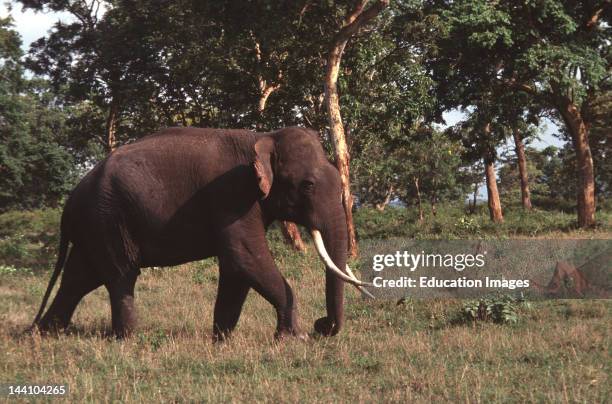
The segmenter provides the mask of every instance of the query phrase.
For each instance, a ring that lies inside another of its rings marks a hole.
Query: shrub
[[[38,270],[46,270],[54,265],[59,241],[59,226],[61,214],[60,209],[42,209],[30,211],[10,211],[0,215],[0,265],[5,265]]]
[[[506,295],[492,295],[494,296],[464,302],[461,313],[461,319],[465,321],[491,321],[496,323],[505,324],[517,323],[519,318],[519,307],[524,301],[524,299]]]

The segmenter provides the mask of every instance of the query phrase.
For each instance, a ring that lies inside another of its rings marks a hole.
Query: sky
[[[20,6],[16,6],[11,10],[6,6],[6,2],[0,5],[0,17],[5,17],[10,14],[13,18],[15,27],[22,37],[22,47],[24,51],[28,50],[30,43],[41,37],[46,35],[49,29],[59,20],[66,22],[70,21],[71,17],[68,13],[36,13],[30,10],[23,12]],[[564,142],[552,135],[560,130],[553,122],[545,119],[540,138],[532,142],[531,146],[537,149],[542,149],[551,145],[558,147],[562,147]],[[450,126],[455,124],[463,119],[464,115],[460,110],[453,110],[443,114],[447,125]],[[506,144],[501,146],[500,149],[513,149],[512,139],[508,139]],[[481,198],[484,194],[481,189]]]
[[[15,5],[10,12],[4,1],[0,6],[0,17],[4,18],[10,14],[13,18],[15,27],[22,37],[22,47],[24,51],[28,50],[30,43],[41,37],[46,35],[47,31],[59,20],[66,21],[70,21],[70,15],[65,13],[36,13],[30,10],[22,13],[20,5]]]

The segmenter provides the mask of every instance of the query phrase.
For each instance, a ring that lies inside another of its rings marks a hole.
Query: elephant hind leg
[[[250,287],[244,276],[226,260],[221,259],[220,266],[220,273],[218,291],[214,309],[213,334],[213,342],[219,342],[225,340],[231,333],[235,327],[238,321]]]
[[[112,326],[115,336],[120,339],[128,336],[132,333],[136,326],[137,318],[134,303],[134,290],[139,271],[130,271],[130,272],[105,285],[109,293],[111,305],[112,319]]]
[[[68,326],[75,310],[78,304],[84,296],[102,285],[102,281],[92,265],[88,262],[83,253],[77,246],[71,251],[65,266],[58,291],[52,303],[47,311],[38,324],[38,329],[44,332],[54,329],[63,329]]]

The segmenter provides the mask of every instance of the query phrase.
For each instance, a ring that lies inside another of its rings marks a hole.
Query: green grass
[[[75,402],[240,401],[371,402],[442,402],[608,402],[610,398],[612,302],[604,300],[574,301],[545,301],[517,306],[517,323],[457,321],[466,303],[458,300],[410,300],[403,302],[362,300],[351,287],[347,289],[345,329],[334,338],[315,338],[305,342],[290,339],[277,344],[273,339],[275,316],[272,306],[251,291],[235,334],[227,344],[211,344],[212,313],[218,273],[216,260],[211,259],[174,268],[145,269],[137,284],[136,299],[140,322],[134,337],[117,342],[110,335],[110,310],[107,294],[103,287],[86,297],[77,310],[71,328],[63,335],[44,337],[21,334],[34,317],[49,279],[49,260],[54,260],[53,252],[39,255],[41,233],[53,238],[54,215],[45,211],[20,219],[18,213],[11,213],[10,222],[21,228],[26,252],[37,258],[29,261],[0,256],[0,341],[0,383],[64,383],[70,386],[69,400]],[[274,230],[268,237],[278,265],[296,291],[302,329],[311,332],[313,321],[325,313],[324,272],[311,244],[306,254],[293,253]],[[397,219],[409,211],[389,211],[381,215],[357,213],[361,237],[383,228],[400,232],[418,225]],[[609,235],[602,226],[593,232],[555,229],[548,233],[539,229],[534,236],[600,237]],[[458,221],[449,214],[430,226],[432,236],[447,237]],[[529,220],[551,229],[549,222],[566,223],[562,216]],[[486,222],[477,221],[485,236],[490,236]],[[507,216],[506,228],[521,221]],[[523,233],[504,230],[503,238]],[[6,226],[2,237],[12,234]],[[2,214],[0,224],[10,221]]]
[[[138,283],[136,295],[141,324],[132,338],[119,342],[109,337],[109,306],[106,292],[101,289],[88,296],[77,310],[72,327],[67,334],[52,337],[26,336],[20,334],[34,316],[48,276],[29,274],[5,274],[0,277],[0,318],[1,381],[18,383],[68,383],[71,401],[234,401],[243,399],[269,401],[479,401],[549,401],[606,402],[610,394],[610,335],[612,304],[608,301],[554,301],[533,303],[519,311],[518,322],[512,325],[455,321],[462,308],[462,302],[445,300],[396,302],[363,300],[350,289],[346,304],[346,327],[337,337],[275,343],[272,337],[276,317],[268,303],[254,293],[249,296],[239,325],[230,343],[216,346],[211,343],[212,310],[216,287],[216,268],[214,264],[193,263],[176,268],[145,270]],[[285,265],[308,264],[300,267],[300,277],[287,275],[298,296],[302,328],[311,331],[313,321],[324,313],[323,271],[310,247],[308,255],[285,261]]]

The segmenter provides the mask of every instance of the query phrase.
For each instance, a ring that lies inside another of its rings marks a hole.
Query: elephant
[[[295,294],[276,266],[265,237],[266,231],[274,220],[291,221],[310,229],[318,253],[325,264],[326,316],[315,321],[314,328],[319,335],[335,336],[343,325],[344,281],[352,284],[365,293],[368,283],[359,281],[347,265],[347,225],[343,208],[340,173],[328,160],[315,130],[291,127],[271,132],[240,130],[182,127],[165,129],[118,148],[88,172],[67,198],[61,218],[59,251],[56,265],[32,327],[41,331],[60,330],[68,326],[77,305],[85,295],[103,285],[109,292],[113,333],[120,339],[129,335],[135,330],[134,288],[142,267],[171,266],[215,256],[220,264],[212,334],[214,342],[228,338],[236,325],[249,290],[254,289],[275,308],[277,319],[275,337],[295,336],[306,337],[299,327]],[[46,313],[42,315],[54,285],[63,269],[60,287]]]

